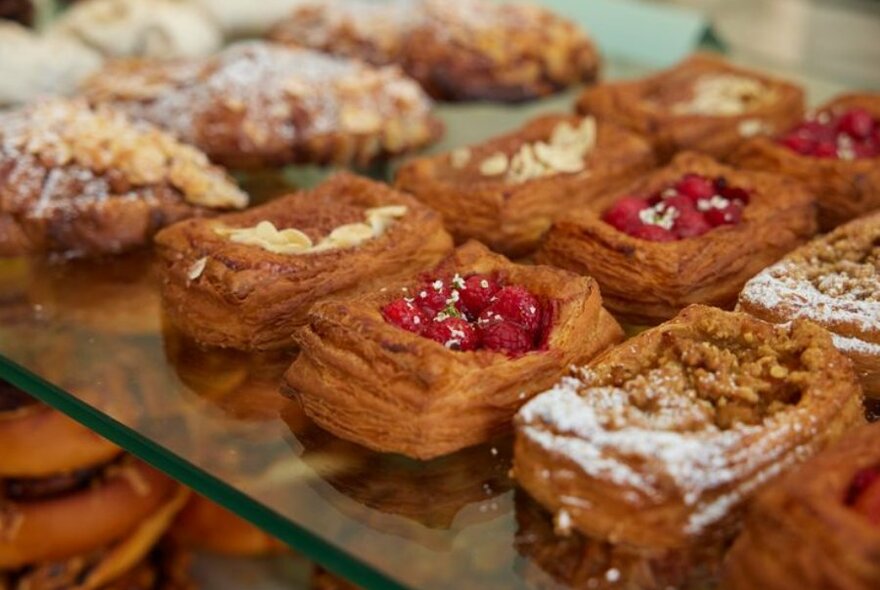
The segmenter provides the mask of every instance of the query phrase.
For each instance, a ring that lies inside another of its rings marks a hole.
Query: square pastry
[[[429,459],[483,442],[510,430],[513,413],[535,393],[555,382],[572,363],[584,362],[622,338],[622,330],[603,308],[598,287],[594,280],[549,267],[516,265],[474,241],[463,245],[431,271],[354,298],[330,300],[316,304],[309,314],[307,324],[295,334],[301,352],[284,377],[287,386],[316,424],[343,438],[382,452],[394,452],[420,459]]]
[[[534,250],[553,220],[573,207],[588,202],[597,195],[620,184],[631,175],[653,168],[655,161],[650,145],[641,137],[613,124],[595,122],[594,118],[562,115],[550,115],[535,119],[518,130],[474,146],[457,149],[449,153],[412,160],[400,168],[396,178],[396,187],[411,193],[443,215],[446,225],[458,240],[476,239],[509,256],[522,256]]]
[[[577,103],[578,113],[595,115],[598,119],[612,121],[645,135],[650,139],[662,160],[667,160],[681,150],[696,150],[722,158],[746,138],[757,135],[777,133],[795,124],[803,116],[804,105],[803,91],[796,85],[750,70],[733,65],[720,58],[704,54],[696,54],[672,68],[639,80],[603,84],[586,90]]]
[[[806,119],[775,138],[757,137],[746,142],[731,155],[731,161],[743,167],[783,174],[801,181],[818,197],[820,227],[825,231],[880,207],[880,93],[861,93],[840,96],[818,108]]]
[[[814,197],[795,181],[773,174],[735,169],[702,154],[686,152],[676,157],[668,166],[631,181],[625,188],[600,196],[592,205],[572,211],[553,225],[536,256],[537,261],[594,277],[600,284],[607,307],[617,316],[636,324],[655,324],[670,318],[689,304],[700,303],[730,307],[747,280],[811,237],[816,230]]]
[[[412,198],[380,183],[342,172],[312,190],[298,192],[240,213],[182,222],[156,235],[157,250],[162,263],[164,307],[171,321],[187,335],[203,344],[241,349],[277,349],[291,346],[293,330],[304,323],[310,306],[322,298],[365,290],[434,265],[452,249],[452,240],[443,228],[440,216]]]

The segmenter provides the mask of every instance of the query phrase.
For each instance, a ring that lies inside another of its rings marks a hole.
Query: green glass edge
[[[0,354],[0,377],[41,401],[89,428],[167,475],[202,494],[281,540],[301,554],[336,574],[368,590],[413,590],[391,579],[335,546],[321,539],[283,516],[255,501],[248,496],[101,412]]]

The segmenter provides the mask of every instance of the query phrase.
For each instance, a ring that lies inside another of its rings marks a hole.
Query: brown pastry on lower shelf
[[[630,176],[651,169],[655,162],[651,147],[644,139],[613,124],[596,124],[595,119],[561,115],[548,115],[536,119],[518,130],[474,146],[458,149],[446,154],[416,159],[402,166],[396,175],[396,186],[411,193],[443,215],[447,225],[458,240],[478,239],[498,251],[511,256],[525,255],[534,249],[555,218],[567,214],[571,208],[589,202],[597,196],[618,186]]]
[[[389,283],[370,294],[344,300],[325,301],[314,306],[304,327],[295,336],[302,351],[285,375],[285,382],[312,420],[333,434],[379,451],[394,452],[420,459],[430,459],[483,442],[509,431],[512,414],[530,397],[556,380],[572,362],[584,362],[622,338],[622,330],[603,308],[597,284],[593,280],[548,267],[517,265],[471,241],[454,252],[434,270],[400,284]]]
[[[731,155],[731,160],[740,166],[782,174],[799,180],[818,197],[820,227],[825,231],[880,207],[880,93],[859,93],[842,95],[819,107],[803,122],[793,121],[790,126],[777,129],[781,134],[774,138],[764,137],[753,138],[745,143]]]
[[[697,53],[672,68],[639,80],[607,83],[587,89],[581,96],[577,105],[578,112],[617,123],[647,136],[652,142],[660,159],[667,160],[680,150],[696,150],[721,159],[748,137],[773,134],[789,128],[802,117],[804,110],[803,89],[790,83],[726,62],[723,58]]]
[[[589,206],[572,211],[553,225],[535,258],[538,262],[550,264],[594,277],[599,282],[607,307],[617,316],[636,324],[655,324],[670,318],[690,303],[732,307],[738,293],[747,280],[811,237],[816,232],[814,198],[796,182],[774,175],[727,167],[702,154],[682,153],[664,168],[637,179],[624,188],[602,196]]]
[[[768,488],[754,502],[743,532],[726,559],[722,587],[726,590],[749,590],[757,588],[772,590],[868,590],[880,588],[880,423],[859,429]]]
[[[746,284],[739,298],[739,309],[770,322],[783,323],[798,318],[814,321],[829,330],[838,349],[851,358],[861,379],[865,394],[870,397],[880,397],[880,212],[870,216],[850,222],[794,251],[777,263],[763,271]]]
[[[735,528],[741,510],[756,491],[787,469],[818,452],[863,421],[860,387],[848,359],[835,349],[827,332],[810,322],[796,321],[787,326],[775,326],[744,314],[691,305],[675,319],[643,333],[607,353],[525,405],[517,416],[514,470],[518,483],[562,522],[590,536],[626,546],[653,549],[677,549],[728,536]]]
[[[91,108],[84,102],[58,99],[35,104],[0,116],[0,257],[34,253],[59,253],[68,256],[115,253],[149,243],[154,233],[167,224],[214,210],[242,208],[247,204],[247,198],[223,171],[211,165],[204,154],[148,124],[132,122],[120,113],[103,107]]]
[[[155,240],[163,265],[163,296],[166,312],[181,331],[203,344],[244,349],[277,349],[291,346],[293,330],[304,323],[311,304],[325,297],[363,291],[433,265],[452,248],[451,239],[443,228],[440,217],[407,195],[389,189],[386,185],[343,172],[312,190],[295,193],[247,211],[208,219],[189,220],[162,231]]]

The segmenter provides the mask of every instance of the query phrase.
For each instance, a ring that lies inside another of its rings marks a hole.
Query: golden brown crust
[[[247,198],[220,169],[211,166],[204,154],[147,124],[131,122],[121,114],[104,107],[90,108],[85,102],[59,99],[40,103],[0,116],[0,256],[53,252],[75,255],[114,253],[148,243],[153,234],[166,224],[202,213],[208,208],[230,209],[246,206]]]
[[[210,220],[189,220],[162,231],[155,239],[163,265],[163,299],[170,318],[181,331],[201,343],[243,349],[272,349],[292,346],[292,331],[306,321],[306,313],[315,302],[327,296],[348,294],[371,289],[377,282],[386,282],[433,265],[453,247],[438,215],[408,196],[390,189],[386,185],[342,172],[311,191],[296,193],[242,213],[220,216]],[[237,242],[217,232],[217,228],[245,228],[269,220],[281,228],[297,228],[316,242],[344,224],[362,222],[368,209],[386,206],[405,206],[405,215],[393,221],[382,234],[353,247],[343,247],[317,252],[283,254],[271,252],[259,246]]]
[[[587,120],[577,116],[551,115],[538,118],[516,131],[467,148],[440,155],[413,160],[402,166],[397,173],[395,184],[398,188],[410,192],[443,215],[446,224],[457,240],[476,239],[509,256],[522,256],[534,250],[554,219],[620,185],[630,176],[651,169],[655,162],[651,147],[644,139],[613,124],[596,125],[593,144],[577,162],[582,161],[582,170],[565,172],[532,165],[532,176],[527,172],[516,179],[509,179],[514,158],[525,146],[532,146],[539,142],[548,142],[560,124],[578,128]],[[511,164],[502,175],[484,166],[503,153]]]
[[[720,164],[705,155],[685,152],[679,155],[666,167],[639,178],[621,189],[598,197],[591,205],[554,223],[536,256],[536,261],[592,276],[599,282],[607,306],[616,315],[634,323],[654,324],[672,317],[687,305],[697,303],[732,307],[739,291],[747,280],[811,237],[816,231],[814,198],[797,183],[779,176],[736,169]],[[730,184],[748,190],[751,197],[739,224],[718,227],[700,236],[671,242],[653,242],[633,237],[602,221],[602,213],[622,195],[649,195],[675,182],[689,172],[711,177],[724,176]]]
[[[453,101],[480,100],[515,102],[543,96],[580,82],[593,82],[598,76],[599,56],[590,39],[573,23],[541,7],[525,4],[506,4],[502,7],[484,0],[402,0],[381,4],[360,0],[324,0],[305,4],[270,31],[270,38],[283,43],[309,47],[334,54],[358,58],[377,65],[397,64],[434,98]]]
[[[853,427],[864,422],[857,379],[848,360],[834,348],[828,333],[814,324],[798,321],[783,328],[740,314],[703,306],[690,306],[675,319],[639,335],[611,351],[527,404],[517,416],[514,468],[518,483],[559,518],[587,535],[628,546],[667,549],[685,547],[705,538],[725,538],[735,527],[738,513],[754,492],[788,468],[821,450]]]
[[[358,590],[359,587],[325,570],[319,566],[315,566],[312,573],[310,586],[311,590]]]
[[[172,539],[187,547],[232,556],[257,556],[286,551],[286,545],[229,511],[202,496],[193,494],[184,508],[178,515],[171,530]]]
[[[751,139],[731,154],[730,158],[737,166],[781,174],[797,179],[817,196],[821,229],[826,231],[880,207],[880,158],[859,158],[851,160],[805,156],[799,154],[771,138],[761,137]],[[836,113],[856,107],[867,110],[876,118],[880,118],[880,94],[859,93],[842,95],[819,107],[814,111]],[[777,129],[785,132],[786,127]],[[792,121],[792,126],[799,121]]]
[[[431,113],[431,104],[418,85],[392,68],[373,68],[357,62],[330,57],[316,52],[253,41],[234,45],[214,56],[202,59],[182,59],[170,61],[122,60],[110,64],[83,84],[86,97],[93,102],[111,104],[137,118],[155,123],[205,151],[215,161],[237,168],[257,168],[295,163],[361,165],[417,149],[439,138],[443,125]]]
[[[315,423],[341,437],[379,451],[395,452],[419,459],[431,459],[493,438],[510,430],[510,417],[530,396],[556,380],[571,363],[585,361],[622,338],[622,331],[602,307],[598,286],[590,279],[547,267],[515,265],[474,241],[459,248],[434,271],[436,276],[477,273],[498,273],[504,281],[525,287],[536,296],[556,301],[558,306],[547,350],[532,352],[515,359],[487,350],[453,351],[436,342],[387,323],[380,309],[399,294],[403,287],[412,288],[415,280],[396,285],[390,282],[386,289],[352,299],[321,302],[312,308],[306,325],[295,334],[302,352],[285,375],[285,383]]]
[[[732,65],[720,58],[705,54],[695,54],[672,68],[639,80],[604,84],[585,90],[577,104],[578,112],[609,120],[647,136],[654,145],[659,157],[665,161],[681,150],[695,150],[722,158],[746,138],[756,134],[773,134],[789,128],[799,121],[804,111],[803,90],[793,84],[750,70]],[[747,106],[737,107],[737,100],[729,101],[728,96],[748,96],[752,99]],[[713,79],[728,87],[719,86]]]
[[[859,470],[880,465],[880,424],[863,427],[770,486],[754,502],[742,534],[727,557],[722,585],[725,590],[750,590],[756,588],[771,590],[869,590],[880,586],[880,530],[844,502],[849,488]]]

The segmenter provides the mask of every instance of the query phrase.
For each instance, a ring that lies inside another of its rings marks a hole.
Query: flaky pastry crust
[[[342,295],[371,290],[376,284],[398,279],[435,264],[452,248],[452,240],[442,227],[440,216],[407,195],[391,190],[387,185],[342,172],[311,191],[298,192],[244,212],[203,219],[187,220],[160,233],[155,239],[161,263],[163,304],[171,320],[184,334],[203,344],[242,349],[277,349],[291,346],[293,330],[306,322],[307,311],[317,301],[332,295]],[[277,253],[253,244],[237,242],[217,229],[250,228],[268,220],[280,229],[296,229],[317,242],[342,225],[363,221],[367,209],[401,205],[405,212],[382,233],[355,246],[300,253]]]
[[[518,483],[543,505],[586,535],[633,547],[670,549],[686,547],[702,539],[725,537],[734,529],[739,510],[758,489],[792,466],[817,452],[863,421],[858,381],[847,358],[835,349],[828,334],[817,325],[799,320],[784,328],[740,314],[703,306],[690,306],[675,319],[639,335],[607,353],[525,405],[516,418],[514,469]]]
[[[518,178],[510,178],[514,157],[525,147],[548,141],[560,124],[578,128],[586,121],[581,116],[549,115],[535,119],[518,130],[477,145],[440,155],[415,159],[403,165],[396,175],[395,186],[409,192],[444,215],[445,224],[458,240],[476,239],[509,256],[522,256],[534,250],[554,219],[567,214],[571,208],[588,203],[599,195],[619,186],[632,175],[647,171],[654,166],[655,160],[650,146],[644,139],[613,124],[596,124],[593,144],[578,161],[582,161],[581,169],[559,169],[535,163],[521,172]],[[509,164],[504,169],[491,167],[501,153]]]
[[[695,303],[732,307],[739,291],[747,280],[811,237],[816,231],[814,197],[796,182],[779,176],[731,168],[701,154],[687,152],[679,155],[666,167],[645,175],[619,190],[599,197],[589,206],[575,211],[554,223],[535,257],[537,261],[594,277],[599,282],[607,307],[617,316],[636,324],[655,324],[670,318],[686,306]],[[717,227],[699,236],[671,242],[654,242],[633,237],[604,222],[601,216],[608,207],[623,195],[649,195],[675,182],[688,173],[725,177],[731,185],[744,188],[751,194],[739,224]]]
[[[413,289],[416,279],[356,298],[321,302],[313,307],[306,324],[295,336],[302,351],[285,375],[286,386],[301,403],[307,415],[327,431],[375,450],[398,453],[426,460],[483,442],[509,431],[512,414],[532,395],[556,380],[572,362],[584,362],[623,337],[621,329],[602,307],[598,286],[593,280],[548,267],[515,265],[474,241],[459,248],[436,269],[435,276],[497,273],[504,281],[523,286],[536,296],[556,302],[556,312],[546,350],[532,352],[515,359],[488,350],[458,351],[385,322],[381,308],[398,296],[404,287]]]
[[[667,160],[682,150],[694,150],[722,158],[748,137],[776,133],[791,127],[800,120],[804,111],[804,98],[802,88],[755,71],[739,67],[708,54],[695,54],[672,68],[638,80],[602,84],[585,90],[577,102],[577,112],[612,121],[649,137],[662,161]],[[737,100],[741,95],[749,98],[746,102]]]

